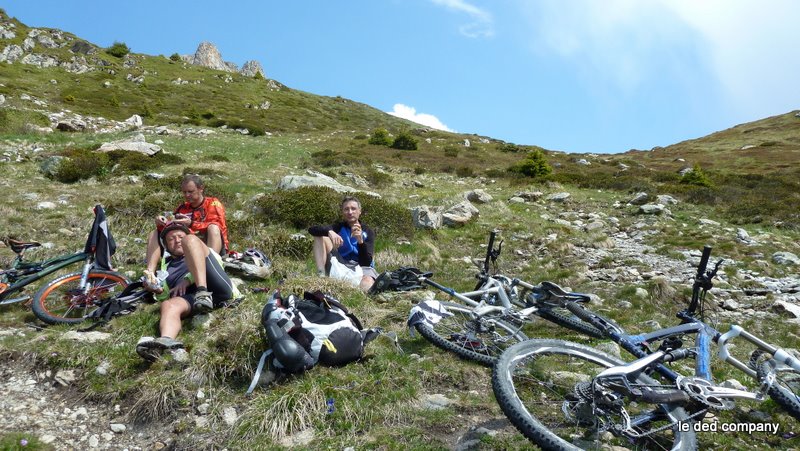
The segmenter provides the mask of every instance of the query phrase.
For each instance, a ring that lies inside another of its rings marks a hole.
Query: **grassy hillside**
[[[534,282],[550,280],[576,290],[598,294],[594,307],[634,332],[678,323],[673,315],[686,304],[691,260],[686,254],[710,243],[727,262],[708,312],[722,329],[734,321],[769,340],[791,348],[800,348],[796,325],[772,312],[775,295],[747,296],[743,288],[762,288],[755,276],[778,279],[796,277],[796,267],[777,265],[769,257],[779,251],[800,252],[797,148],[800,118],[787,114],[659,150],[618,155],[577,155],[543,150],[553,174],[533,180],[505,171],[538,147],[509,144],[488,138],[426,130],[350,100],[303,93],[273,82],[194,67],[162,57],[134,55],[132,66],[100,50],[92,58],[109,62],[108,70],[76,74],[59,69],[0,63],[0,93],[8,98],[0,110],[0,186],[4,201],[0,208],[0,234],[49,243],[29,256],[38,259],[81,248],[92,219],[90,209],[97,202],[105,205],[119,247],[114,264],[134,279],[142,273],[146,239],[155,213],[173,208],[179,201],[177,181],[184,172],[200,172],[208,181],[208,193],[220,197],[226,206],[233,249],[255,246],[271,254],[276,272],[270,280],[244,283],[247,299],[237,308],[215,312],[208,323],[187,323],[182,335],[189,349],[190,361],[184,366],[168,361],[145,365],[133,350],[138,337],[157,333],[157,306],[147,306],[102,328],[112,336],[96,344],[77,343],[64,337],[67,327],[42,327],[25,305],[0,307],[0,360],[9,365],[32,365],[46,382],[60,369],[73,369],[78,376],[66,395],[105,405],[119,404],[133,443],[137,431],[158,430],[150,436],[175,449],[239,448],[276,449],[453,449],[469,434],[478,434],[470,449],[526,449],[531,445],[506,423],[491,393],[489,369],[459,359],[407,334],[405,323],[410,307],[427,293],[371,298],[341,284],[316,277],[310,258],[310,240],[297,222],[330,193],[302,193],[290,198],[298,210],[279,213],[269,207],[286,196],[275,188],[281,177],[314,169],[382,196],[363,221],[380,225],[376,250],[379,270],[411,265],[434,272],[437,281],[464,291],[475,286],[470,258],[482,256],[488,231],[499,228],[505,241],[499,268],[505,273]],[[387,339],[370,344],[365,361],[342,368],[318,368],[246,398],[242,396],[265,344],[258,318],[268,294],[251,292],[251,288],[322,289],[342,299],[369,326],[397,333],[402,353]],[[135,113],[144,114],[146,141],[160,140],[165,157],[122,164],[122,156],[112,155],[101,165],[86,164],[80,181],[66,184],[43,175],[39,165],[52,154],[95,163],[103,158],[92,151],[104,142],[129,137],[142,130],[109,134],[37,132],[25,124],[42,122],[42,114],[64,110],[123,120]],[[463,227],[428,231],[408,229],[409,206],[453,206],[475,187],[485,189],[494,199],[478,206],[480,217]],[[701,434],[702,449],[797,448],[797,444],[778,435]],[[766,417],[783,425],[782,434],[797,430],[796,423],[769,403],[745,405],[719,415],[724,422],[744,422]],[[625,203],[638,191],[676,196],[680,203],[669,206],[671,215],[647,216]],[[400,150],[368,143],[376,127],[387,128],[394,136],[407,129],[418,142],[418,150]],[[526,328],[528,336],[587,340],[541,320]],[[684,185],[676,171],[698,163],[707,173],[713,186]],[[729,366],[714,365],[717,380],[736,378],[753,385]],[[425,407],[426,398],[441,394],[452,403],[439,411]],[[521,191],[544,193],[541,200],[522,203],[508,201]],[[738,300],[745,312],[734,317],[715,300]],[[572,195],[564,204],[543,199],[560,191]],[[736,239],[739,226],[756,239],[750,245]],[[154,135],[153,125],[169,125],[175,134]],[[230,129],[242,126],[270,134],[244,135]],[[0,246],[0,266],[5,267],[14,255]],[[228,425],[222,412],[232,407],[239,418]],[[27,36],[27,27],[17,22],[17,45]],[[66,48],[41,50],[68,59]],[[141,85],[127,80],[128,74],[145,77]],[[623,239],[631,248],[615,247],[613,237]],[[244,107],[270,101],[269,110]],[[496,429],[496,434],[474,432],[480,428]],[[179,78],[201,83],[171,84]],[[197,135],[197,128],[212,130],[213,134]],[[680,271],[658,265],[673,262]],[[21,98],[24,93],[45,105]],[[748,154],[751,162],[732,158]],[[207,415],[197,411],[206,402]],[[331,398],[336,410],[326,410]]]

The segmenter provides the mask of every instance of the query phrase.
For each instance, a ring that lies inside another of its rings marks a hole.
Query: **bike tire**
[[[796,419],[800,421],[800,373],[792,369],[776,373],[775,383],[771,384],[766,393],[788,413]],[[757,371],[757,375],[759,383],[764,383],[767,376],[778,364],[773,360],[767,360],[759,365]]]
[[[90,286],[88,293],[84,294],[79,291],[81,273],[73,273],[62,276],[41,287],[33,297],[32,309],[37,318],[48,324],[54,325],[61,324],[77,324],[85,320],[84,316],[97,307],[99,302],[117,294],[129,284],[130,280],[117,272],[98,270],[91,270],[88,275],[87,282]]]
[[[594,338],[606,338],[605,333],[574,315],[566,309],[558,308],[542,308],[536,313],[540,317],[561,326]]]
[[[591,382],[597,373],[613,366],[624,364],[620,359],[586,346],[561,340],[534,339],[517,344],[507,349],[499,358],[493,370],[492,383],[494,394],[505,415],[526,438],[546,450],[606,449],[618,445],[624,448],[690,450],[696,449],[696,437],[691,427],[683,432],[676,422],[688,421],[689,417],[682,407],[675,405],[634,403],[625,398],[616,401],[625,403],[625,411],[630,410],[630,418],[657,412],[661,422],[651,427],[667,426],[666,430],[654,433],[652,437],[634,442],[629,438],[606,434],[598,425],[609,419],[605,406],[578,400],[576,388],[579,382]],[[658,385],[656,381],[642,374],[636,379],[635,384]],[[612,421],[605,424],[616,424]]]
[[[500,313],[487,315],[477,320],[472,317],[472,308],[460,304],[448,302],[440,302],[453,316],[443,318],[436,324],[421,323],[416,325],[417,331],[430,342],[441,349],[452,352],[460,357],[477,362],[485,366],[492,366],[498,357],[507,347],[527,339],[525,335],[515,326],[501,319]]]

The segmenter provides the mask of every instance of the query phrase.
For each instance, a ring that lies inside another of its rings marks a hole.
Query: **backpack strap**
[[[325,294],[318,290],[314,292],[304,292],[304,299],[315,302],[319,305],[323,306],[326,310],[330,310],[332,306],[339,309],[350,319],[353,324],[359,331],[363,331],[363,326],[358,318],[352,313],[338,300],[329,295]]]

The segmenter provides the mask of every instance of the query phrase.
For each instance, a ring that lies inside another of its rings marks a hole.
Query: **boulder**
[[[444,225],[447,225],[453,227],[459,227],[469,222],[479,215],[479,210],[468,201],[463,201],[447,209],[442,215]]]
[[[125,140],[103,143],[96,151],[103,152],[108,152],[116,150],[122,150],[142,153],[148,156],[154,155],[162,150],[162,149],[159,145],[147,143],[143,135],[139,134],[131,138]]]
[[[87,126],[86,122],[80,119],[76,118],[66,119],[58,122],[56,126],[57,130],[68,132],[77,132],[84,131]]]
[[[260,63],[254,60],[250,60],[245,62],[239,72],[243,75],[253,77],[260,73],[262,77],[266,77],[264,71]]]
[[[800,266],[800,258],[796,255],[790,252],[777,252],[772,255],[772,259],[776,264],[790,266]]]
[[[290,190],[305,186],[320,186],[330,188],[337,192],[343,193],[352,192],[362,192],[369,195],[380,198],[379,194],[360,190],[340,183],[334,179],[326,175],[313,171],[307,171],[308,175],[301,175],[297,176],[293,175],[284,176],[280,181],[278,185],[278,189]]]
[[[566,192],[562,192],[560,193],[555,193],[548,196],[547,196],[546,200],[559,203],[566,202],[569,197],[571,197],[571,194]]]
[[[55,176],[61,164],[66,157],[57,155],[55,156],[51,156],[43,160],[40,165],[39,171],[46,176],[51,178]]]
[[[465,194],[467,200],[476,203],[482,203],[480,204],[491,202],[493,197],[481,189],[476,189],[471,191],[470,191]]]
[[[647,193],[643,192],[638,192],[640,193],[635,194],[633,198],[627,202],[630,204],[633,205],[642,205],[646,204],[649,199],[649,195]]]
[[[773,303],[772,310],[786,317],[791,318],[800,318],[800,306],[784,301],[780,300]]]
[[[518,197],[523,199],[526,201],[534,202],[538,200],[543,197],[544,193],[537,191],[523,191],[521,192],[517,192],[511,197]]]
[[[443,219],[441,209],[438,207],[430,207],[426,205],[423,205],[412,208],[412,215],[415,227],[425,229],[431,229],[433,230],[441,228],[443,224]]]
[[[217,70],[231,72],[231,68],[227,66],[223,60],[219,51],[214,44],[207,42],[201,42],[196,51],[192,60],[192,64]]]
[[[662,204],[646,204],[640,206],[638,211],[642,214],[653,215],[659,215],[663,213],[666,207]]]
[[[657,203],[665,205],[673,205],[678,204],[678,200],[673,197],[669,195],[659,195],[657,196],[656,197]]]
[[[20,59],[24,54],[23,48],[16,44],[12,44],[4,48],[0,53],[0,62],[4,62],[13,63]]]
[[[137,129],[143,125],[143,122],[142,117],[137,114],[135,114],[130,117],[124,121],[125,124]]]

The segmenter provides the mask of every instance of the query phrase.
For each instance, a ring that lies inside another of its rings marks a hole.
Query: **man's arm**
[[[367,236],[365,240],[357,245],[358,249],[359,265],[362,266],[371,266],[373,261],[374,248],[375,240],[375,234],[373,230],[368,228],[362,228],[362,232],[366,232]]]
[[[217,224],[221,229],[226,230],[225,214],[224,205],[217,199],[212,200],[206,209],[206,214],[205,221],[192,221],[190,227],[193,231],[200,232],[205,232],[210,224]]]

